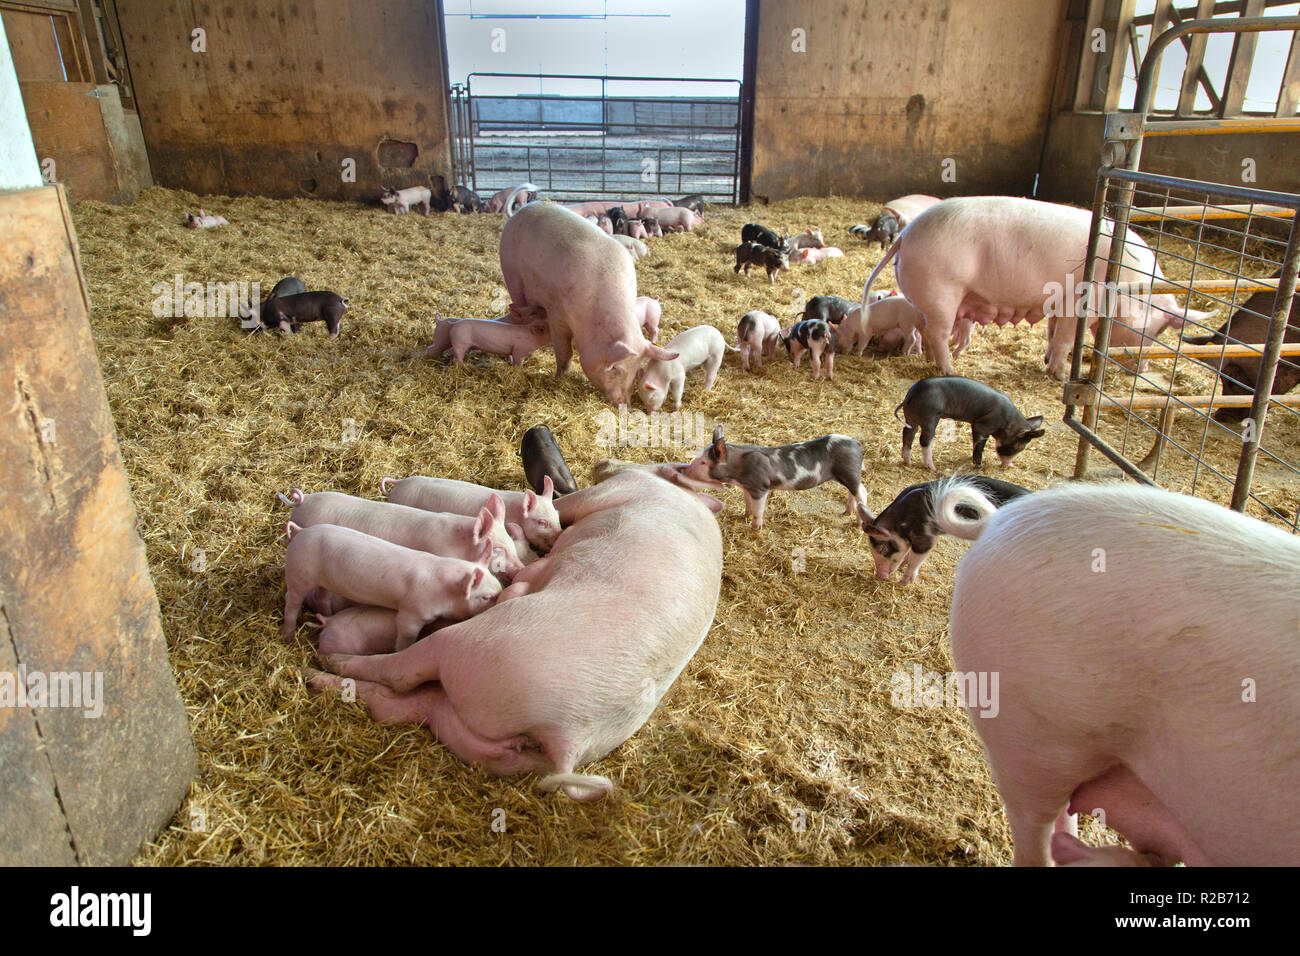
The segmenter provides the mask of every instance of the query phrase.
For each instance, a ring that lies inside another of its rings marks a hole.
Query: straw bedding
[[[724,575],[716,621],[706,641],[646,726],[616,751],[584,770],[613,777],[619,794],[592,805],[534,792],[531,777],[498,780],[454,758],[419,727],[378,725],[359,704],[307,693],[298,672],[311,663],[310,630],[288,647],[276,640],[282,605],[283,509],[275,494],[292,486],[377,497],[382,476],[443,475],[509,488],[524,487],[517,444],[529,425],[550,424],[581,486],[598,459],[682,460],[698,447],[600,447],[608,410],[576,367],[557,383],[549,349],[518,367],[474,353],[463,367],[421,358],[436,316],[500,315],[505,296],[496,252],[501,216],[399,216],[355,204],[204,197],[203,208],[229,218],[231,226],[195,232],[179,226],[191,194],[153,188],[127,208],[85,202],[75,210],[97,346],[175,668],[201,759],[189,802],[140,860],[149,864],[1000,864],[1009,862],[1009,833],[977,739],[960,707],[904,709],[891,706],[891,674],[952,669],[945,630],[954,566],[966,545],[945,537],[914,587],[875,580],[865,538],[842,512],[842,488],[772,495],[761,534],[750,532],[739,489],[723,492]],[[639,293],[660,295],[664,314],[660,342],[697,323],[713,323],[733,342],[736,320],[755,307],[789,321],[800,293],[860,296],[862,280],[881,255],[845,232],[878,212],[878,204],[832,199],[799,199],[752,210],[714,210],[701,231],[651,241],[651,257],[637,264]],[[730,354],[712,392],[700,393],[701,372],[688,379],[683,410],[726,425],[730,440],[778,445],[840,431],[863,441],[868,499],[877,513],[904,487],[930,475],[899,460],[900,427],[890,413],[913,380],[935,372],[921,357],[840,357],[833,384],[791,367],[781,359],[747,375]],[[351,298],[340,339],[331,342],[318,324],[295,336],[244,335],[233,317],[155,318],[152,287],[180,272],[187,281],[273,281],[288,273]],[[1043,374],[1041,328],[979,331],[956,369],[1007,391],[1025,414],[1044,413],[1050,429],[1005,477],[1038,489],[1070,475],[1077,441],[1060,422],[1060,386]],[[732,274],[732,254],[742,223],[756,219],[785,232],[817,224],[846,257],[781,274],[776,284]],[[970,467],[969,431],[941,426],[934,457],[942,472]],[[1285,428],[1273,441],[1293,450],[1298,434]],[[1294,510],[1295,488],[1269,489]],[[1237,450],[1224,442],[1225,468]]]

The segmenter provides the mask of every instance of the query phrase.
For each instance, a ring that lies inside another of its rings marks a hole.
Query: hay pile
[[[148,863],[324,864],[1009,863],[1009,832],[976,737],[960,708],[897,710],[890,702],[890,676],[899,671],[952,669],[945,634],[953,568],[965,545],[943,538],[916,587],[875,581],[865,541],[843,509],[838,485],[771,497],[762,534],[750,533],[739,489],[724,492],[725,571],[716,622],[706,642],[645,728],[608,757],[584,769],[614,778],[620,794],[590,806],[533,792],[531,777],[498,781],[452,757],[421,728],[378,726],[359,705],[307,694],[297,672],[312,659],[305,637],[288,647],[276,640],[282,605],[283,510],[275,494],[293,485],[377,497],[380,477],[423,473],[522,488],[518,440],[533,423],[549,423],[582,486],[597,459],[682,460],[697,449],[600,447],[595,442],[609,411],[576,368],[557,384],[549,349],[518,368],[474,354],[462,368],[421,359],[437,315],[500,315],[499,216],[400,216],[351,204],[203,197],[202,205],[233,225],[195,232],[178,225],[192,194],[152,188],[128,208],[85,202],[74,210],[93,307],[92,325],[175,667],[199,751],[201,767],[188,804],[142,859]],[[860,295],[862,280],[881,254],[845,232],[880,207],[836,199],[808,199],[709,215],[706,230],[651,241],[652,256],[637,265],[639,291],[663,299],[662,341],[695,324],[714,323],[732,340],[739,315],[758,307],[788,320],[801,294]],[[898,460],[900,427],[890,414],[911,382],[934,371],[920,357],[840,358],[832,384],[780,362],[745,376],[731,355],[710,394],[692,373],[683,408],[725,425],[731,441],[779,444],[841,431],[862,439],[869,501],[877,512],[902,488],[929,475]],[[297,336],[243,335],[235,318],[154,318],[152,287],[179,272],[189,281],[274,280],[288,273],[351,298],[339,341],[315,325]],[[1007,477],[1037,489],[1070,475],[1077,441],[1060,423],[1059,385],[1043,375],[1041,332],[979,331],[957,369],[1009,392],[1025,414],[1044,413],[1051,427]],[[732,253],[742,224],[753,218],[786,232],[817,224],[847,256],[766,280],[732,275]],[[969,466],[969,431],[941,428],[934,457],[942,471]],[[206,813],[206,833],[191,830],[192,809]]]

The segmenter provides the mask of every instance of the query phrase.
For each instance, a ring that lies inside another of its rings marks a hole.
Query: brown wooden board
[[[157,603],[101,379],[69,213],[60,188],[45,188],[0,195],[0,303],[0,386],[5,396],[0,434],[0,525],[6,529],[5,548],[0,551],[0,597],[3,601],[5,654],[31,672],[102,675],[102,717],[86,716],[87,707],[42,707],[5,715],[3,754],[23,749],[38,733],[67,824],[61,847],[41,837],[39,857],[0,862],[66,863],[69,842],[83,864],[125,863],[166,824],[185,795],[196,763],[185,714],[169,665]],[[34,833],[49,833],[47,803],[29,804],[21,791],[7,786],[0,793],[0,816],[9,828],[29,824]],[[26,773],[34,790],[48,790],[38,763]],[[29,853],[34,847],[20,843],[12,852]]]
[[[160,5],[152,0],[119,0],[116,7],[154,177],[160,184],[206,194],[252,194],[377,201],[383,187],[452,182],[442,45],[441,4],[422,0],[369,4],[335,0],[290,4],[269,0]],[[382,166],[379,145],[387,139],[414,144],[418,151],[412,166]],[[193,51],[192,33],[205,30],[206,52]],[[343,180],[343,161],[355,161],[355,183]]]
[[[10,9],[0,9],[2,19],[18,79],[22,82],[34,81],[49,82],[64,80],[63,64],[50,15]]]

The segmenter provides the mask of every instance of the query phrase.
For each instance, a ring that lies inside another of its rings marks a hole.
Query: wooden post
[[[157,602],[99,370],[73,227],[62,187],[52,186],[0,194],[0,387],[6,396],[0,429],[0,523],[6,535],[0,554],[0,797],[0,865],[127,864],[167,824],[186,795],[196,762],[185,710],[172,675]],[[35,676],[65,689],[59,706],[20,704],[13,697],[17,683],[32,687]]]

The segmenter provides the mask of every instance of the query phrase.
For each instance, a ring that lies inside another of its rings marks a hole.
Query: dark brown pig
[[[328,291],[317,291],[277,297],[270,302],[278,323],[279,330],[283,332],[298,332],[304,323],[316,321],[325,321],[330,338],[338,337],[342,315],[348,310],[348,299]]]
[[[1192,337],[1184,336],[1183,341],[1189,344],[1258,344],[1262,353],[1276,305],[1276,291],[1263,290],[1255,293],[1238,309],[1220,329],[1212,334]],[[1245,356],[1230,356],[1223,359],[1219,371],[1221,392],[1226,395],[1254,395],[1262,360]],[[1300,360],[1283,356],[1279,359],[1271,394],[1285,394],[1300,384]],[[1284,342],[1289,343],[1300,342],[1300,295],[1292,298]],[[1249,408],[1221,408],[1216,413],[1217,418],[1233,421],[1240,420],[1251,413]],[[1219,366],[1218,358],[1207,357],[1206,361]],[[1280,278],[1280,269],[1272,278]]]

